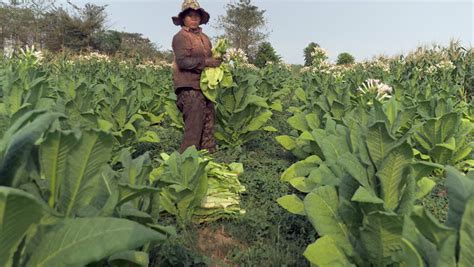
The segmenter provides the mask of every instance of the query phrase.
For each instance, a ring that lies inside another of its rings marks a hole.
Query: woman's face
[[[199,27],[201,20],[201,18],[200,13],[194,10],[188,11],[184,18],[184,25],[190,28],[195,29]]]

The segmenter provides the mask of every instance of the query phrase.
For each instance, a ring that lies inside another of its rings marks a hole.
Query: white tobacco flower
[[[361,86],[357,88],[357,90],[364,94],[371,93],[376,94],[376,98],[379,100],[389,99],[391,96],[393,89],[388,85],[384,83],[377,79],[367,79]]]
[[[454,70],[455,68],[454,64],[449,60],[444,60],[435,65],[438,69],[450,71],[448,70]]]
[[[248,58],[244,51],[242,49],[230,48],[229,48],[224,56],[223,55],[224,61],[228,62],[232,61],[242,63],[246,63],[248,62]]]

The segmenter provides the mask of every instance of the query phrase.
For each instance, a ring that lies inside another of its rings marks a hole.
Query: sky
[[[397,0],[388,1],[384,0],[375,1],[349,0],[322,1],[318,0],[252,0],[253,4],[264,10],[269,34],[268,40],[286,63],[299,64],[304,63],[303,50],[310,42],[315,42],[328,51],[331,61],[334,61],[340,52],[349,52],[359,61],[383,54],[387,56],[410,52],[420,45],[436,43],[447,45],[451,39],[459,40],[463,46],[470,47],[474,44],[474,5],[472,0],[456,1],[438,1],[417,0],[413,1]],[[122,31],[141,33],[163,49],[171,49],[171,40],[179,28],[172,23],[171,18],[179,13],[182,0],[151,0],[125,1],[121,0],[95,1],[87,1],[99,5],[107,5],[108,25],[111,29]],[[225,5],[231,1],[223,0],[199,0],[200,5],[211,14],[210,24],[203,25],[203,32],[212,37],[221,33],[215,28],[218,16],[225,14]],[[85,1],[71,0],[74,4],[82,5]]]

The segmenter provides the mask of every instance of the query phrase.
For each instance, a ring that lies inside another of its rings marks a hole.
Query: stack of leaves
[[[152,172],[150,178],[154,185],[160,189],[160,199],[162,208],[167,212],[176,216],[181,223],[185,224],[191,221],[201,223],[201,222],[214,221],[223,218],[234,218],[246,212],[240,208],[240,198],[239,194],[246,190],[238,181],[238,175],[243,172],[243,166],[239,163],[234,163],[227,165],[213,162],[211,157],[207,156],[205,151],[198,151],[193,145],[181,154],[176,152],[170,155],[162,153],[161,165]]]
[[[207,98],[213,102],[216,102],[216,98],[218,93],[218,88],[226,88],[231,87],[233,82],[232,75],[230,71],[229,65],[224,63],[217,67],[211,67],[205,68],[201,75],[200,86],[203,93]],[[216,45],[212,50],[212,54],[213,58],[222,58],[225,53],[228,47],[228,39],[219,39]]]
[[[224,218],[235,218],[241,215],[245,214],[245,210],[240,207],[240,194],[244,192],[245,188],[238,179],[238,176],[244,172],[242,163],[236,163],[226,164],[213,162],[211,158],[207,158],[210,160],[207,167],[208,183],[208,190],[206,195],[202,201],[200,207],[195,210],[193,217],[193,221],[198,223],[215,221]]]

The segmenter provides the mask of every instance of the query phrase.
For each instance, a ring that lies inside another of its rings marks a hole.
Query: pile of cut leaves
[[[164,211],[176,216],[179,222],[183,224],[191,222],[199,223],[215,221],[221,219],[229,219],[236,218],[246,213],[240,206],[240,195],[245,191],[245,187],[239,182],[238,177],[243,171],[243,165],[240,163],[233,163],[227,164],[214,162],[205,150],[199,151],[193,146],[189,148],[181,154],[176,151],[170,155],[163,153],[161,155],[160,166],[153,171],[150,176],[151,181],[160,189],[160,204]]]

